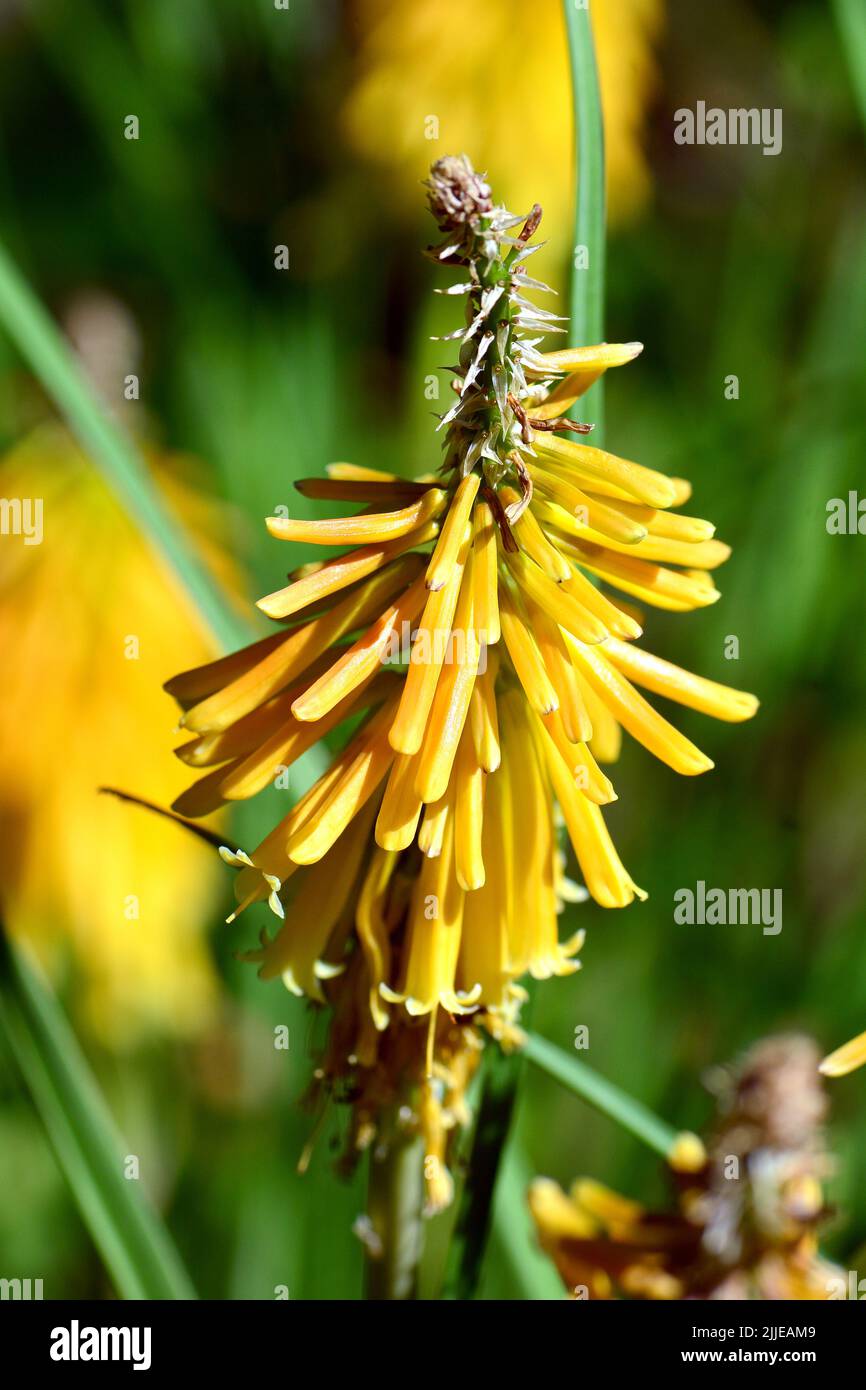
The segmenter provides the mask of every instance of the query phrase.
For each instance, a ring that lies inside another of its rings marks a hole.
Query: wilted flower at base
[[[654,1212],[588,1179],[576,1182],[568,1196],[550,1179],[535,1180],[528,1198],[541,1244],[554,1261],[566,1287],[576,1298],[827,1300],[838,1285],[838,1270],[818,1254],[817,1232],[828,1215],[821,1185],[831,1169],[821,1134],[827,1104],[819,1083],[817,1049],[808,1037],[774,1037],[756,1045],[727,1077],[720,1101],[720,1118],[704,1162],[672,1165],[671,1172],[679,1193],[675,1208]]]
[[[563,821],[588,891],[605,908],[623,907],[645,895],[621,864],[600,809],[616,796],[599,763],[616,758],[622,726],[678,773],[703,773],[711,762],[638,694],[638,685],[725,720],[743,720],[755,712],[755,698],[692,675],[635,647],[642,621],[630,598],[678,612],[717,600],[709,572],[729,555],[709,523],[671,511],[689,497],[689,485],[562,436],[591,429],[565,414],[605,369],[633,360],[640,344],[608,345],[541,353],[538,343],[560,320],[525,297],[546,288],[525,271],[541,209],[517,217],[492,204],[490,190],[464,157],[436,162],[429,183],[430,206],[446,239],[429,254],[462,277],[445,292],[466,298],[465,326],[454,332],[453,405],[440,419],[446,457],[438,473],[414,482],[343,463],[297,485],[305,496],[359,504],[360,514],[326,520],[269,517],[268,528],[277,539],[350,548],[334,558],[304,566],[258,605],[281,629],[245,650],[169,681],[191,739],[177,751],[183,762],[209,771],[174,803],[183,815],[198,816],[262,790],[321,737],[351,718],[355,731],[330,768],[251,854],[223,853],[237,869],[238,911],[266,899],[283,925],[251,955],[263,975],[336,1010],[328,1075],[343,1078],[352,1096],[378,1095],[382,1085],[424,1092],[419,1112],[429,1132],[453,1106],[444,1098],[477,1054],[478,1024],[507,1038],[523,996],[520,977],[547,978],[576,971],[582,933],[559,941],[557,915],[582,892],[567,876],[558,829]],[[406,660],[394,662],[395,636],[409,626],[415,636]],[[629,598],[609,598],[595,581],[606,582]]]

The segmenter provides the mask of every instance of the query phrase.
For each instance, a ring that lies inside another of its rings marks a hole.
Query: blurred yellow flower
[[[560,0],[542,0],[529,8],[520,0],[498,0],[493,6],[468,6],[461,0],[359,0],[356,6],[358,38],[357,73],[344,107],[344,123],[350,143],[359,154],[391,175],[395,193],[411,212],[417,205],[417,187],[432,159],[446,150],[471,150],[476,168],[485,170],[505,204],[526,212],[537,199],[544,206],[546,225],[557,239],[551,250],[562,256],[571,222],[573,121],[570,79],[564,20]],[[654,46],[664,18],[663,0],[606,0],[592,9],[605,128],[610,221],[617,224],[634,216],[645,205],[652,185],[641,141],[646,111],[657,81]]]
[[[671,1159],[671,1175],[677,1186],[677,1202],[663,1210],[651,1210],[591,1180],[577,1180],[568,1195],[551,1179],[535,1179],[528,1200],[540,1242],[554,1262],[566,1288],[574,1298],[672,1300],[766,1300],[824,1301],[836,1296],[844,1272],[821,1258],[817,1234],[830,1214],[824,1200],[823,1183],[832,1170],[823,1135],[826,1102],[820,1086],[815,1045],[810,1039],[796,1035],[769,1038],[755,1045],[724,1078],[717,1127],[700,1164],[700,1143],[691,1135],[686,1165]]]
[[[171,710],[158,687],[177,665],[212,655],[211,642],[184,595],[66,431],[54,425],[40,427],[0,462],[0,493],[6,505],[0,548],[0,643],[5,657],[4,697],[0,711],[0,866],[4,915],[13,933],[29,938],[54,970],[71,969],[85,1023],[108,1045],[126,1047],[153,1030],[187,1034],[204,1025],[215,1002],[215,982],[201,929],[214,905],[220,877],[207,848],[170,825],[98,794],[100,784],[120,784],[164,804],[176,794],[184,774],[164,745]],[[165,476],[161,460],[149,459],[177,511],[188,521],[213,530],[213,511],[189,487]],[[23,505],[30,535],[13,525]]]

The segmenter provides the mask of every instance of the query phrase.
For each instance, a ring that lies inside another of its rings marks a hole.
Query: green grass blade
[[[850,72],[861,119],[866,129],[866,6],[862,0],[833,0],[833,8],[845,56]]]
[[[188,544],[179,525],[161,499],[134,444],[109,419],[95,397],[70,348],[0,242],[0,323],[64,416],[81,445],[119,497],[126,510],[170,566],[222,647],[231,648],[249,639],[249,631],[232,612]]]
[[[522,1298],[528,1301],[562,1300],[565,1296],[562,1285],[552,1263],[539,1248],[528,1207],[527,1192],[533,1175],[526,1157],[518,1143],[513,1140],[507,1147],[500,1168],[494,1199],[494,1248],[507,1264],[512,1282],[519,1288]]]
[[[571,1056],[538,1035],[529,1034],[522,1052],[532,1063],[620,1125],[666,1159],[678,1137],[678,1133],[641,1103],[601,1076],[584,1062]]]
[[[18,1063],[84,1221],[120,1295],[127,1299],[187,1300],[197,1297],[166,1229],[140,1191],[139,1183],[123,1175],[124,1149],[98,1087],[73,1034],[50,989],[21,951],[0,932],[0,1026]]]
[[[606,212],[604,135],[598,77],[589,7],[579,4],[577,0],[563,0],[570,58],[575,132],[576,194],[570,297],[571,341],[578,346],[604,341],[604,307]],[[582,397],[579,417],[596,425],[590,441],[593,445],[602,445],[604,433],[603,377]]]

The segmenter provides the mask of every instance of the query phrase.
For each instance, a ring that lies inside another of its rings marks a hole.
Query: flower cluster
[[[817,1048],[808,1037],[782,1036],[759,1042],[723,1080],[719,1125],[706,1155],[699,1154],[693,1137],[686,1163],[672,1164],[679,1195],[673,1211],[652,1211],[591,1181],[578,1180],[568,1197],[554,1182],[541,1178],[530,1188],[530,1204],[542,1246],[550,1253],[568,1290],[577,1298],[824,1300],[836,1295],[840,1271],[819,1257],[816,1233],[828,1215],[821,1186],[830,1169],[821,1131],[826,1105],[819,1081]]]
[[[591,430],[566,414],[600,374],[637,356],[639,343],[541,352],[540,343],[562,321],[526,296],[548,288],[527,274],[541,209],[516,218],[494,204],[489,186],[464,158],[439,160],[429,177],[429,205],[444,238],[429,254],[460,276],[444,293],[466,299],[465,323],[454,333],[453,404],[442,417],[444,461],[438,473],[413,481],[343,463],[297,485],[303,496],[360,505],[356,515],[324,520],[270,517],[267,528],[276,539],[347,549],[300,569],[258,605],[279,629],[246,649],[169,681],[190,738],[177,753],[205,775],[175,802],[175,810],[195,817],[258,792],[323,736],[350,720],[353,731],[329,769],[253,852],[223,854],[237,870],[238,911],[265,899],[282,924],[253,954],[264,978],[281,977],[290,990],[334,1006],[333,1032],[320,1079],[355,1101],[355,1142],[370,1139],[383,1105],[397,1102],[424,1128],[429,1154],[444,1153],[445,1135],[462,1119],[464,1090],[486,1029],[508,1036],[523,994],[520,977],[544,978],[574,972],[581,935],[560,942],[556,923],[563,904],[584,893],[569,877],[558,830],[563,822],[589,895],[609,909],[646,896],[623,867],[601,812],[616,795],[601,765],[616,759],[623,728],[676,771],[690,776],[710,768],[710,760],[646,701],[637,686],[726,720],[746,720],[757,708],[754,698],[683,671],[636,646],[643,620],[633,598],[673,612],[703,607],[719,598],[710,574],[729,554],[706,521],[680,514],[690,486],[572,438]],[[415,636],[407,660],[394,663],[395,636],[408,628]],[[448,1200],[448,1176],[442,1175],[430,1204]]]

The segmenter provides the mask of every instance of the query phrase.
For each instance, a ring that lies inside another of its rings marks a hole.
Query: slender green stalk
[[[832,0],[832,5],[844,53],[849,68],[861,119],[866,128],[866,7],[861,0]]]
[[[539,1036],[529,1033],[523,1052],[531,1062],[602,1113],[606,1115],[665,1158],[669,1156],[678,1138],[678,1133],[640,1102],[597,1073],[584,1062],[571,1056]]]
[[[222,647],[230,648],[249,639],[249,630],[229,609],[224,598],[195,555],[176,520],[161,499],[133,442],[107,417],[66,342],[0,242],[0,323],[66,419],[81,445],[118,496],[129,514],[169,565]]]
[[[604,135],[598,78],[589,5],[578,0],[563,0],[568,39],[572,84],[575,133],[576,193],[570,298],[571,338],[575,344],[593,344],[604,341],[604,307],[606,211]],[[596,425],[590,442],[595,446],[603,443],[604,427],[603,376],[587,393],[581,402],[581,418]]]
[[[371,1225],[371,1244],[366,1266],[366,1298],[370,1300],[409,1300],[416,1297],[418,1269],[423,1249],[424,1145],[420,1136],[395,1134],[382,1157],[372,1153],[370,1159],[367,1214]]]
[[[76,1204],[119,1294],[126,1299],[188,1300],[197,1297],[167,1230],[141,1192],[139,1182],[124,1174],[124,1148],[87,1063],[64,1016],[44,978],[0,929],[0,1023],[44,1124]]]
[[[442,1296],[447,1299],[467,1300],[473,1297],[477,1285],[488,1236],[499,1167],[510,1132],[519,1081],[525,1065],[519,1052],[508,1054],[490,1045],[485,1051],[483,1066],[483,1081],[468,1167],[450,1243]]]

